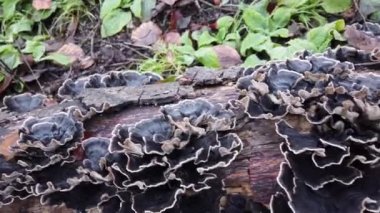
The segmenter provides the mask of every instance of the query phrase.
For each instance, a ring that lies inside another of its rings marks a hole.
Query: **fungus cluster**
[[[151,84],[159,82],[162,78],[158,75],[148,72],[144,73],[140,73],[133,71],[111,71],[104,74],[96,74],[84,77],[74,81],[71,79],[67,79],[59,89],[58,92],[58,96],[62,98],[72,98],[78,95],[82,92],[87,88],[98,88],[113,87],[126,86],[133,87]]]
[[[272,196],[270,207],[272,212],[380,212],[380,184],[378,180],[380,172],[380,149],[379,134],[380,113],[379,102],[380,76],[375,73],[356,72],[354,64],[344,60],[354,57],[363,61],[373,60],[370,53],[366,53],[352,48],[342,47],[323,54],[312,55],[307,52],[294,59],[274,63],[258,68],[246,71],[246,76],[239,79],[237,86],[244,91],[245,96],[241,100],[245,108],[246,115],[253,119],[263,118],[276,120],[276,131],[284,140],[280,147],[285,160],[282,164],[278,179],[278,183],[283,190]],[[287,122],[286,114],[293,114],[305,119],[309,128],[297,128]]]
[[[4,106],[1,110],[9,111],[11,112],[22,113],[29,112],[36,109],[42,108],[46,99],[46,96],[39,94],[32,95],[31,93],[24,93],[19,95],[11,96],[6,96],[3,98],[3,102]]]
[[[16,198],[25,199],[31,196],[38,196],[43,205],[63,205],[81,211],[97,208],[104,212],[177,212],[181,209],[188,212],[197,210],[214,211],[219,208],[219,200],[223,190],[223,172],[219,169],[229,166],[242,149],[242,142],[236,134],[225,132],[235,127],[235,114],[218,104],[212,104],[203,99],[195,99],[161,107],[161,116],[141,121],[133,125],[120,124],[115,127],[112,138],[94,137],[83,139],[84,128],[72,109],[43,118],[28,118],[19,129],[19,139],[13,148],[14,156],[11,160],[0,159],[1,177],[1,204],[9,204]]]

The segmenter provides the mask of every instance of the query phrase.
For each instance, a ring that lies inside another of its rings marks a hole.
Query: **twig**
[[[363,20],[364,22],[364,24],[367,30],[369,29],[366,22],[366,17],[360,12],[360,8],[358,4],[358,0],[354,0],[353,3],[354,1],[355,7],[356,9]]]
[[[41,93],[45,94],[46,95],[41,84],[38,79],[38,77],[36,77],[36,75],[34,71],[31,67],[27,60],[23,59],[25,60],[23,60],[26,65],[33,76],[36,80],[37,84],[39,87],[41,91]],[[17,48],[17,49],[20,55],[23,55],[21,51],[21,49],[18,43]],[[25,84],[24,82],[20,80],[21,82]]]
[[[377,62],[368,62],[353,64],[356,66],[367,66],[380,65],[380,61],[375,61]]]

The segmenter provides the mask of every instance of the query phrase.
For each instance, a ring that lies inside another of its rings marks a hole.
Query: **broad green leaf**
[[[4,21],[6,21],[13,18],[15,14],[16,10],[16,6],[20,0],[3,0],[2,3],[2,8]]]
[[[5,79],[5,75],[0,72],[0,83]]]
[[[258,55],[253,54],[251,55],[245,59],[244,64],[243,62],[243,67],[256,67],[254,66],[265,64],[266,61],[264,60],[259,59],[257,56]]]
[[[267,30],[268,28],[269,17],[266,17],[261,14],[252,7],[249,7],[245,9],[242,16],[245,23],[249,29],[255,32],[263,32]]]
[[[275,28],[271,29],[273,30],[286,27],[288,24],[293,13],[293,12],[297,12],[292,9],[293,8],[282,7],[278,7],[272,12],[271,16],[271,20]]]
[[[141,20],[144,22],[150,20],[152,16],[152,11],[155,9],[156,5],[156,0],[143,0],[142,3],[142,11]]]
[[[272,37],[276,37],[287,38],[289,37],[289,30],[286,28],[281,28],[279,29],[278,29],[274,31],[270,32],[270,36]]]
[[[184,65],[189,66],[195,61],[195,57],[192,55],[180,55],[177,57],[177,61],[181,62],[178,64],[180,64]]]
[[[331,13],[338,13],[343,12],[350,8],[352,4],[352,0],[323,0],[321,5],[326,12]]]
[[[66,65],[70,65],[71,62],[70,57],[60,53],[52,53],[40,59],[40,61],[50,60],[55,62],[61,65],[68,66]]]
[[[17,49],[11,45],[9,44],[5,45],[0,46],[0,58],[10,69],[14,69],[19,65],[21,64],[20,55]]]
[[[218,43],[222,43],[225,38],[225,37],[227,34],[228,33],[228,29],[226,28],[221,28],[221,30],[220,28],[215,36],[216,39]]]
[[[22,18],[22,19],[16,22],[9,26],[8,32],[6,33],[10,33],[10,32],[14,35],[16,35],[20,33],[21,32],[28,32],[32,30],[32,28],[33,22],[25,17]]]
[[[200,35],[198,39],[197,40],[198,44],[198,48],[209,45],[210,44],[217,41],[215,37],[211,36],[209,32],[207,31],[203,31]]]
[[[135,16],[139,18],[143,17],[142,16],[142,0],[133,0],[133,2],[130,8],[132,12],[134,15]]]
[[[175,49],[173,50],[181,54],[193,55],[195,51],[193,47],[191,46],[186,45],[184,46],[177,46],[175,45],[171,48]]]
[[[114,10],[116,9],[120,6],[121,2],[121,0],[104,0],[102,4],[101,3],[100,14],[100,18],[103,19],[108,15]]]
[[[227,29],[231,27],[235,20],[233,17],[229,16],[224,16],[220,18],[217,21],[217,28],[219,29],[223,29],[223,28]]]
[[[318,49],[318,51],[324,51],[326,48],[330,46],[330,42],[333,40],[334,36],[334,30],[339,31],[340,31],[344,30],[345,26],[344,20],[337,20],[337,21],[312,29],[308,32],[306,36],[308,41],[312,42]]]
[[[289,52],[288,48],[283,46],[279,46],[274,48],[269,51],[268,52],[269,56],[270,55],[271,60],[280,60],[288,58],[286,57],[290,57],[292,56]]]
[[[25,46],[25,48],[21,51],[24,53],[28,53],[32,54],[33,57],[35,61],[39,61],[41,59],[45,52],[45,47],[43,42],[39,41],[27,40]]]
[[[241,37],[239,33],[237,32],[234,32],[227,34],[225,38],[225,40],[230,41],[237,41],[241,40]]]
[[[198,49],[195,53],[195,55],[198,61],[207,67],[216,68],[220,67],[220,65],[218,57],[216,53],[212,48],[213,47],[205,47]]]
[[[287,42],[289,50],[294,53],[302,51],[307,50],[314,52],[317,51],[317,47],[311,42],[305,39],[295,38],[297,39],[293,39],[288,42]]]
[[[342,41],[346,41],[346,39],[341,33],[336,30],[333,30],[333,36],[335,40]]]
[[[265,17],[268,16],[269,16],[267,9],[269,4],[270,0],[261,0],[259,1],[258,1],[251,6],[254,10],[258,12]]]
[[[300,6],[306,3],[307,3],[308,0],[278,0],[278,5],[283,5],[288,7],[295,8]]]
[[[114,35],[118,33],[132,20],[132,16],[130,12],[126,12],[120,9],[117,9],[112,11],[112,12],[105,16],[102,22],[101,29],[101,34],[102,38],[108,37]]]
[[[181,44],[184,44],[186,46],[191,46],[192,48],[193,44],[191,38],[190,39],[189,31],[184,32],[181,36]]]
[[[247,50],[252,49],[256,51],[262,51],[262,49],[260,46],[260,45],[265,43],[268,39],[268,37],[262,34],[258,33],[249,33],[243,40],[241,44],[240,52],[244,57],[246,54]]]

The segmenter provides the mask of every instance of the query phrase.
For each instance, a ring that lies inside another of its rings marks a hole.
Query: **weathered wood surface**
[[[265,120],[256,120],[246,124],[236,132],[244,142],[244,149],[233,164],[226,171],[227,177],[225,181],[228,193],[239,193],[250,196],[255,200],[260,202],[269,203],[270,196],[276,190],[276,178],[282,158],[279,148],[279,143],[283,141],[275,134],[274,122]],[[143,119],[150,118],[159,114],[159,105],[126,105],[120,100],[117,105],[113,105],[116,110],[98,115],[86,121],[85,120],[86,137],[95,136],[101,136],[110,137],[112,130],[116,124],[120,123],[125,124],[133,124]],[[239,94],[238,90],[233,86],[225,86],[217,86],[194,90],[189,86],[184,90],[179,85],[177,90],[170,90],[170,96],[164,99],[158,94],[158,104],[163,100],[166,102],[176,102],[180,99],[202,97],[214,103],[227,103],[228,100],[238,98]],[[24,201],[17,201],[11,205],[2,207],[0,212],[10,212],[14,213],[29,212],[33,213],[42,212],[70,213],[74,211],[68,209],[45,206],[41,206],[36,198],[32,198]],[[50,114],[55,110],[49,109],[38,110],[38,113],[30,113],[36,116]],[[17,127],[10,125],[13,121],[8,119],[8,124],[4,128],[6,132]],[[89,92],[93,98],[100,94],[97,88]],[[69,105],[77,105],[81,102],[74,101],[69,104],[66,103],[65,108]],[[25,117],[19,117],[16,122],[20,124]],[[103,89],[104,94],[111,91],[107,88]],[[61,106],[53,106],[58,110],[64,108]],[[88,102],[96,100],[87,98]],[[176,96],[169,101],[168,98]],[[179,91],[185,91],[179,95]],[[173,84],[169,86],[173,89]],[[158,93],[162,94],[162,90]]]

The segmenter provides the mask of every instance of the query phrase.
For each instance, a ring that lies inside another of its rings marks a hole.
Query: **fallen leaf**
[[[50,9],[52,5],[52,1],[50,0],[33,0],[32,6],[37,10],[39,10]]]
[[[11,83],[14,77],[14,73],[13,75],[5,75],[3,80],[1,81],[0,82],[0,95],[4,92],[5,92],[8,87]]]
[[[80,64],[80,69],[86,69],[92,66],[95,62],[92,58],[93,57],[87,56],[83,58],[82,58],[79,60]]]
[[[131,37],[135,44],[142,45],[146,45],[146,46],[154,44],[155,42],[159,40],[162,34],[162,32],[160,28],[154,23],[150,21],[142,24],[134,30],[133,31]]]
[[[372,36],[369,35],[364,32],[357,29],[353,26],[347,26],[345,32],[344,31],[344,36],[347,40],[348,44],[358,49],[363,50],[367,52],[371,52],[372,51],[376,48],[380,48],[380,42],[376,37]]]
[[[81,58],[85,56],[85,54],[82,48],[77,45],[73,43],[68,43],[64,45],[56,52],[67,56],[70,58],[70,62],[73,63]]]
[[[66,43],[68,44],[64,44],[56,53],[62,54],[68,57],[69,57],[70,63],[71,64],[76,63],[74,62],[79,62],[81,69],[85,69],[93,65],[94,64],[94,60],[89,56],[86,56],[82,48],[79,46],[73,43]]]
[[[11,146],[16,144],[19,137],[18,131],[13,131],[5,136],[5,137],[1,139],[0,146],[0,155],[4,156],[5,159],[8,160],[12,158],[14,154],[11,150]]]
[[[161,2],[163,2],[167,4],[172,6],[173,5],[179,0],[161,0]]]
[[[242,63],[242,61],[239,54],[235,49],[230,46],[226,45],[216,45],[218,46],[214,46],[213,49],[216,53],[218,57],[220,67],[225,68],[227,68],[231,66],[237,65]]]
[[[177,32],[169,32],[164,35],[164,40],[166,43],[173,44],[180,44],[181,42],[181,37],[179,33]]]

